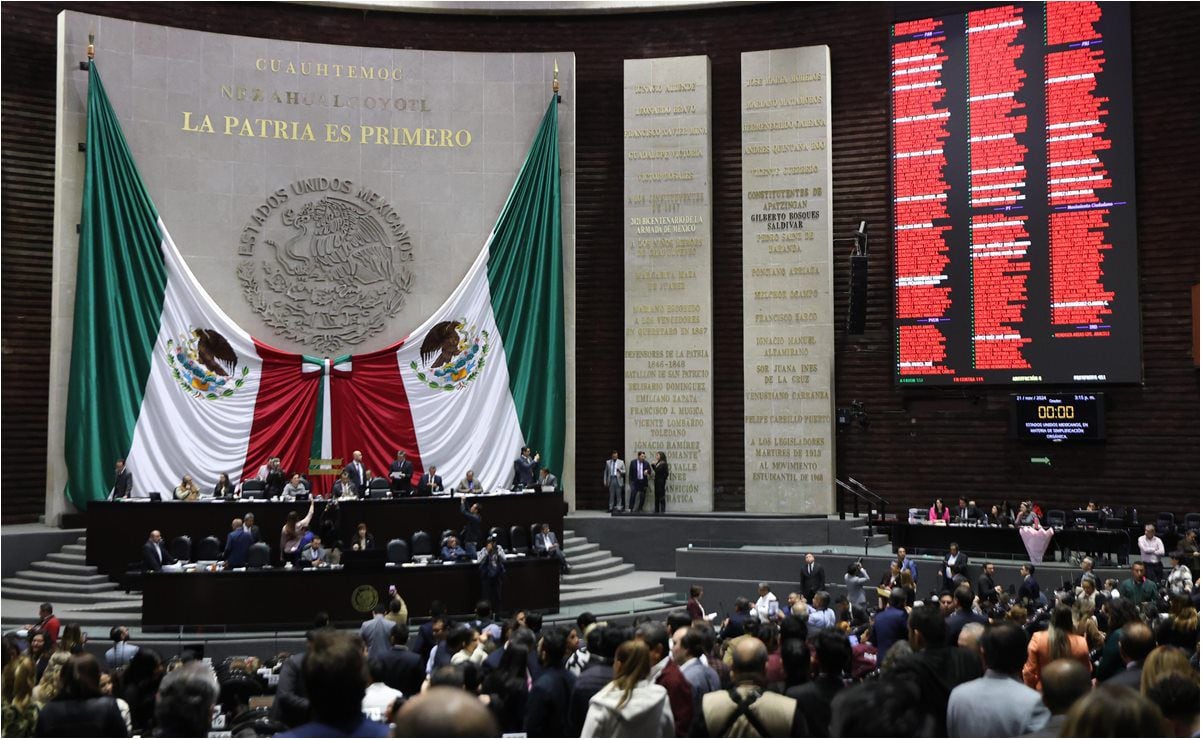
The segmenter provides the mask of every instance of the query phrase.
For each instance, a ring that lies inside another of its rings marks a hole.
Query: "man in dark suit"
[[[396,624],[392,629],[390,635],[391,649],[381,656],[380,660],[384,668],[384,683],[401,692],[406,697],[416,696],[420,691],[425,677],[424,668],[420,655],[407,647],[409,633],[408,626],[404,624]]]
[[[366,486],[367,480],[365,467],[362,461],[362,452],[357,450],[353,452],[353,458],[351,462],[344,467],[344,471],[349,475],[351,482],[355,485],[356,489],[360,494],[366,490]]]
[[[641,511],[645,502],[646,492],[650,482],[651,468],[650,463],[646,460],[645,451],[639,451],[635,459],[631,464],[628,477],[631,489],[630,511]]]
[[[394,496],[408,496],[412,494],[412,479],[414,470],[412,462],[406,459],[406,454],[404,450],[398,450],[396,458],[389,466],[389,485]]]
[[[568,631],[562,627],[552,626],[544,629],[538,644],[538,655],[544,670],[531,686],[525,712],[524,727],[527,737],[567,737],[569,724],[568,713],[575,676],[564,667]]]
[[[965,625],[974,622],[987,626],[988,618],[972,611],[973,594],[969,586],[965,584],[960,586],[954,591],[953,596],[959,607],[946,620],[946,645],[950,647],[958,646],[959,635]]]
[[[974,502],[967,501],[964,497],[959,497],[957,506],[952,513],[952,521],[960,523],[970,523],[979,521],[981,518],[981,512],[976,506]]]
[[[825,590],[826,583],[824,569],[820,564],[817,563],[812,552],[805,555],[805,563],[802,567],[800,575],[800,591],[808,601],[812,601],[814,594],[820,590]]]
[[[554,533],[550,529],[549,524],[543,522],[539,532],[534,535],[534,550],[539,556],[558,558],[561,573],[569,572],[570,568]]]
[[[1105,684],[1126,686],[1138,691],[1140,686],[1144,662],[1155,646],[1154,636],[1150,628],[1140,620],[1122,626],[1119,642],[1119,654],[1126,667],[1124,671],[1118,673],[1105,680]]]
[[[147,571],[158,572],[162,570],[163,565],[169,565],[178,562],[171,555],[163,544],[161,534],[157,529],[150,533],[148,541],[143,545],[142,556],[143,570]]]
[[[437,466],[431,465],[426,473],[422,476],[419,486],[419,494],[423,496],[443,492],[443,482],[441,476],[437,475]]]
[[[535,471],[540,460],[540,454],[533,454],[531,457],[531,451],[529,447],[522,447],[518,458],[514,460],[514,488],[525,488],[533,485],[535,478]]]
[[[247,564],[249,548],[253,543],[250,533],[244,528],[242,519],[234,518],[231,523],[231,530],[227,538],[222,556],[226,564],[226,568],[234,568],[245,567]]]
[[[669,703],[671,707],[677,736],[684,737],[689,735],[693,719],[693,691],[692,687],[672,658],[666,626],[660,622],[645,622],[635,630],[635,638],[645,643],[650,651],[651,665],[650,679],[667,690]]]
[[[944,556],[943,562],[942,573],[945,589],[954,591],[953,579],[956,574],[956,568],[961,567],[966,568],[968,561],[968,557],[960,551],[958,544],[955,541],[949,544],[949,550],[948,554]]]
[[[129,498],[132,493],[132,473],[126,468],[124,459],[117,459],[115,466],[116,475],[112,495],[113,499]]]
[[[247,512],[243,518],[243,528],[250,537],[251,544],[262,541],[259,527],[255,523],[255,515],[251,512]]]
[[[985,562],[982,568],[982,572],[977,580],[976,589],[976,595],[982,597],[987,594],[999,594],[1002,589],[995,581],[995,565],[990,562]]]

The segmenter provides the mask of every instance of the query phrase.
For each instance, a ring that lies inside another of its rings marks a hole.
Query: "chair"
[[[259,542],[250,546],[248,554],[247,567],[253,569],[263,568],[269,564],[271,554],[269,545],[264,542]]]
[[[242,496],[250,498],[259,496],[265,491],[265,483],[261,480],[253,479],[242,482]]]
[[[426,532],[422,530],[415,531],[410,539],[410,546],[412,557],[427,556],[433,556],[433,542],[431,536]]]
[[[512,549],[508,530],[498,526],[495,526],[490,529],[488,533],[488,537],[491,538],[495,537],[496,541],[504,550],[509,551]]]
[[[530,525],[528,532],[530,545],[532,551],[535,541],[536,543],[536,535],[541,532],[541,523],[535,523]]]
[[[197,547],[196,554],[197,561],[214,561],[219,559],[222,552],[221,544],[217,537],[213,536],[209,536],[201,540]]]
[[[389,482],[386,478],[378,477],[372,479],[368,484],[365,498],[372,499],[380,499],[388,497],[390,490]]]
[[[390,540],[387,544],[387,562],[391,563],[400,564],[406,563],[410,561],[410,551],[409,544],[400,538]]]
[[[1067,521],[1066,512],[1062,510],[1048,510],[1046,513],[1046,522],[1048,527],[1059,529],[1063,529],[1066,525]]]
[[[186,535],[181,535],[176,537],[172,540],[168,550],[171,556],[177,560],[183,562],[191,561],[192,547],[192,543],[191,538]]]
[[[1174,534],[1176,530],[1176,521],[1174,513],[1170,512],[1160,512],[1156,521],[1156,531],[1160,534]]]
[[[512,548],[511,552],[528,552],[531,548],[531,540],[529,534],[525,528],[518,525],[513,525],[509,531],[509,535]]]
[[[458,534],[454,530],[450,529],[444,529],[441,533],[439,541],[439,547],[445,546],[446,543],[449,537],[452,536],[458,537]],[[460,540],[460,547],[463,544]]]
[[[269,709],[264,707],[250,710],[241,713],[231,721],[231,737],[245,737],[268,738],[287,731],[289,726],[271,718]]]
[[[1201,528],[1201,514],[1195,513],[1189,513],[1185,515],[1184,524],[1184,530],[1186,531]]]

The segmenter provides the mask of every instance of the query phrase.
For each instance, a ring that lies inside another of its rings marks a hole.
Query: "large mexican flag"
[[[417,474],[433,463],[450,487],[470,467],[487,487],[507,485],[512,480],[512,461],[523,444],[537,448],[556,473],[561,472],[565,423],[565,370],[557,110],[552,100],[495,228],[465,279],[439,310],[407,338],[383,350],[347,358],[309,358],[275,349],[249,336],[218,307],[188,269],[143,184],[94,64],[90,66],[87,148],[65,448],[69,479],[67,495],[79,507],[108,495],[114,460],[124,457],[134,477],[134,495],[168,494],[186,473],[207,493],[223,472],[236,482],[255,475],[269,456],[280,456],[287,471],[306,472],[311,458],[349,458],[360,449],[368,467],[385,476],[389,462],[401,448],[417,463]]]

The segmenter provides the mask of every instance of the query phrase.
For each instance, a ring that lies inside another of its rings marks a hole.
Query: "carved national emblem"
[[[352,607],[357,611],[365,613],[370,613],[376,606],[379,602],[379,595],[377,590],[371,585],[360,585],[352,591],[351,598]]]
[[[173,377],[183,390],[200,399],[213,400],[231,396],[244,385],[251,369],[245,365],[239,367],[237,354],[224,336],[212,329],[194,329],[190,332],[182,334],[175,339],[168,339],[165,344],[167,362]]]
[[[268,210],[268,215],[254,219],[261,233],[262,259],[241,261],[236,271],[246,299],[277,334],[323,353],[334,353],[360,343],[385,329],[386,321],[401,311],[413,286],[414,274],[406,263],[412,260],[410,236],[396,211],[369,190],[305,192],[301,181],[292,184],[292,195],[281,189],[285,203]]]
[[[428,332],[420,348],[420,364],[412,360],[410,367],[421,382],[436,390],[453,391],[466,387],[483,371],[489,350],[489,333],[467,324],[466,319],[439,322]]]

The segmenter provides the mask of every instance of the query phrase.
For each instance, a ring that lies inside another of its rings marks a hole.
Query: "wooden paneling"
[[[1198,273],[1198,5],[1143,3],[1131,4],[1145,384],[1109,390],[1108,441],[1100,446],[1051,448],[1052,467],[1031,466],[1028,458],[1045,452],[1006,439],[1006,389],[899,390],[892,380],[891,286],[888,134],[888,27],[893,18],[958,12],[968,5],[859,3],[747,4],[683,12],[552,17],[408,14],[284,4],[8,3],[3,6],[3,351],[4,455],[10,462],[4,494],[3,521],[27,520],[41,511],[46,432],[46,363],[66,358],[49,358],[50,225],[52,173],[55,14],[63,8],[200,30],[325,43],[474,51],[575,51],[577,73],[577,349],[577,472],[581,508],[602,508],[601,463],[611,448],[622,448],[622,289],[614,283],[622,257],[622,59],[706,53],[712,59],[713,117],[714,372],[716,508],[739,511],[743,501],[741,242],[740,55],[743,51],[818,44],[831,46],[835,234],[849,233],[861,218],[869,221],[872,242],[866,334],[858,337],[836,336],[838,405],[863,401],[872,424],[842,434],[839,467],[903,507],[969,492],[981,501],[1032,496],[1049,508],[1068,507],[1087,497],[1150,510],[1196,510],[1198,479],[1198,374],[1191,357],[1190,291]],[[836,316],[845,317],[848,264],[842,255],[836,261]]]

